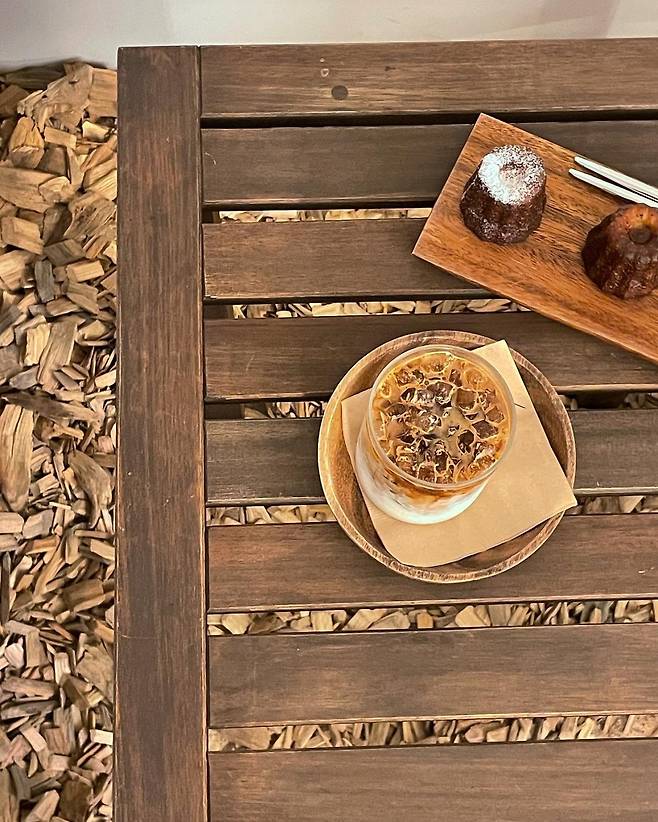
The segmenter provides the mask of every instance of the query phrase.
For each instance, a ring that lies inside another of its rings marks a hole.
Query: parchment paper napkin
[[[413,525],[396,520],[380,510],[364,496],[368,510],[376,530],[389,553],[402,563],[420,567],[429,567],[450,562],[487,550],[524,532],[577,503],[572,490],[547,439],[534,407],[505,341],[500,341],[479,348],[477,352],[500,372],[510,388],[517,409],[517,426],[510,452],[475,502],[461,514],[450,520],[432,525]],[[353,466],[358,435],[367,407],[369,391],[364,391],[343,401],[341,409],[344,438]]]

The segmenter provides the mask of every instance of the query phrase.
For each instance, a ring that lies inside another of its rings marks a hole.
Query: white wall
[[[4,67],[47,62],[64,58],[78,57],[115,66],[118,45],[165,44],[246,43],[496,39],[658,36],[658,0],[265,0],[0,0],[0,18],[2,25],[0,64]]]

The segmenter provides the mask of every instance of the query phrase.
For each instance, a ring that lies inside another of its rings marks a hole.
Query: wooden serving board
[[[569,168],[574,167],[574,152],[481,113],[413,249],[415,255],[465,279],[511,299],[549,317],[618,345],[658,363],[658,290],[637,300],[624,300],[601,292],[585,274],[581,258],[581,251],[588,231],[606,215],[620,207],[624,202],[569,176]],[[493,148],[507,144],[522,144],[534,150],[543,160],[547,175],[547,204],[540,227],[524,242],[502,246],[481,240],[464,225],[459,206],[464,185],[484,155]]]

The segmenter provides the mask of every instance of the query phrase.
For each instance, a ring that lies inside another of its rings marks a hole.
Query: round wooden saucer
[[[356,479],[342,433],[341,404],[343,400],[372,386],[377,375],[384,366],[402,352],[421,345],[441,343],[473,349],[494,341],[486,337],[457,331],[430,331],[400,337],[376,348],[354,365],[337,386],[328,404],[321,426],[318,449],[320,477],[326,498],[341,527],[358,546],[390,569],[405,576],[436,583],[457,583],[475,580],[495,575],[517,565],[537,550],[555,530],[563,515],[559,514],[519,536],[484,552],[447,564],[426,568],[404,565],[390,555],[379,539],[369,515]],[[551,445],[572,487],[575,475],[575,443],[569,417],[555,390],[541,372],[513,349],[512,354]]]

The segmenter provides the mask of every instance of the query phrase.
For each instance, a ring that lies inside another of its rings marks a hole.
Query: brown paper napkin
[[[548,441],[530,398],[505,341],[500,341],[479,348],[478,353],[499,371],[508,384],[517,408],[517,428],[510,452],[474,503],[461,514],[450,520],[432,525],[417,525],[400,522],[381,511],[364,496],[368,510],[376,530],[389,553],[402,563],[420,567],[429,567],[450,562],[487,550],[524,532],[576,504],[572,490]],[[341,402],[344,439],[353,465],[358,434],[367,408],[369,391],[364,391]]]

